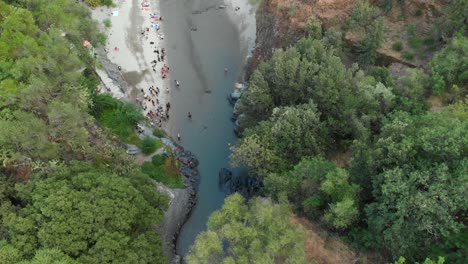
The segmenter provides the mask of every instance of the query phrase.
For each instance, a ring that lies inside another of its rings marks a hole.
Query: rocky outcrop
[[[222,168],[219,172],[218,176],[219,178],[219,184],[221,189],[228,195],[235,193],[238,193],[242,195],[246,198],[249,198],[258,193],[263,186],[263,182],[257,178],[253,177],[243,174],[233,174],[230,170],[226,168]]]
[[[164,221],[158,229],[160,233],[163,243],[164,252],[170,263],[180,263],[180,257],[176,253],[176,246],[177,238],[181,228],[190,215],[192,209],[196,203],[199,178],[197,167],[199,163],[195,156],[189,151],[184,150],[181,146],[177,145],[169,139],[163,138],[162,141],[168,146],[172,148],[176,155],[177,159],[180,163],[179,169],[182,176],[185,177],[185,189],[170,189],[164,186],[158,186],[158,190],[163,187],[161,191],[170,193],[169,197],[171,198],[169,205],[164,217]]]
[[[261,61],[268,60],[272,55],[275,48],[286,48],[294,44],[307,33],[305,29],[309,17],[314,17],[319,20],[324,28],[334,28],[343,30],[347,18],[358,0],[312,0],[308,1],[298,0],[264,0],[257,11],[257,32],[256,45],[251,65],[247,73],[247,78]],[[421,40],[429,35],[435,20],[440,14],[441,5],[448,0],[436,0],[432,1],[422,0],[407,0],[405,1],[397,1],[391,11],[383,14],[386,27],[386,39],[382,48],[378,50],[379,61],[381,65],[388,65],[392,63],[400,63],[412,67],[420,67],[426,65],[432,54],[423,47],[419,50],[415,50],[409,47],[407,30],[409,25],[417,25],[417,35]],[[345,34],[345,41],[352,47],[357,45],[360,39],[351,34]],[[405,49],[401,52],[397,52],[392,49],[392,45],[397,42],[402,42]],[[415,54],[414,59],[409,60],[402,57],[403,52]]]

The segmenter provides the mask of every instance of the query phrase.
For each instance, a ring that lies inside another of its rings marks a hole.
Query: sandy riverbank
[[[144,2],[148,4],[143,6],[143,1],[137,0],[115,0],[116,7],[111,8],[101,7],[92,10],[92,17],[97,21],[103,32],[107,33],[107,43],[105,49],[105,58],[101,58],[102,69],[96,70],[107,89],[115,98],[140,104],[144,115],[149,117],[148,113],[157,113],[159,107],[163,111],[161,116],[153,114],[152,122],[157,126],[166,119],[166,104],[170,101],[171,83],[171,75],[170,70],[165,73],[166,77],[164,80],[161,69],[165,66],[171,67],[164,61],[168,60],[163,56],[164,42],[164,36],[163,32],[164,20],[159,19],[160,15],[158,2]],[[107,61],[121,68],[116,72],[106,65]],[[111,28],[105,28],[103,22],[107,18],[111,23]],[[121,78],[115,78],[119,73]],[[154,87],[153,92],[148,88]]]
[[[107,44],[105,49],[98,49],[97,51],[102,68],[96,70],[104,86],[103,92],[107,92],[117,99],[134,103],[140,104],[144,115],[148,117],[150,111],[156,113],[159,106],[164,110],[164,117],[166,117],[166,105],[170,99],[174,79],[171,75],[172,68],[166,74],[166,79],[162,78],[161,68],[165,65],[172,67],[167,62],[167,58],[163,58],[162,50],[165,46],[164,37],[164,20],[159,20],[160,12],[158,1],[148,1],[144,6],[141,0],[120,0],[114,1],[117,6],[113,8],[100,7],[92,10],[92,18],[97,20],[101,29],[107,36]],[[168,193],[170,200],[169,208],[165,214],[164,222],[158,228],[162,239],[165,254],[171,262],[176,263],[175,246],[176,236],[187,217],[196,200],[196,189],[198,184],[196,168],[189,168],[184,164],[181,169],[181,173],[186,179],[186,189],[170,189],[158,183],[158,190]],[[161,120],[162,129],[166,129],[165,118],[155,117],[150,120],[155,126],[159,126]],[[106,29],[103,23],[104,19],[109,19],[112,26]],[[174,145],[167,139],[163,139],[164,143],[174,149]],[[151,129],[145,129],[145,134],[151,135]],[[178,151],[178,156],[187,154]],[[153,27],[157,23],[161,30]],[[148,89],[154,87],[153,93]],[[155,68],[153,61],[157,62]]]

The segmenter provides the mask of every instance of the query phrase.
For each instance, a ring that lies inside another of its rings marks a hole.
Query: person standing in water
[[[225,66],[224,71],[224,72],[226,76],[228,72],[228,68],[226,67]]]
[[[181,139],[180,133],[177,134],[178,141],[182,140]]]
[[[174,80],[177,87],[181,86],[180,85],[178,81],[176,80]]]
[[[191,119],[192,117],[192,115],[189,111],[188,113],[188,118]]]

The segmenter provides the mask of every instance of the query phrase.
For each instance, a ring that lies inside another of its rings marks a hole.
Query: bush
[[[160,166],[164,164],[166,159],[166,157],[162,155],[156,155],[152,157],[152,164],[155,166]]]
[[[102,5],[104,5],[108,7],[112,7],[115,6],[112,0],[100,0]]]
[[[153,131],[153,135],[159,138],[165,137],[166,135],[164,131],[160,129],[156,128]]]
[[[91,7],[96,7],[100,5],[101,3],[101,1],[99,0],[85,0],[85,3]]]
[[[407,60],[413,60],[414,58],[414,54],[407,52],[403,52],[402,55],[403,58]]]
[[[111,20],[108,18],[107,18],[103,20],[103,24],[104,24],[106,28],[110,28],[112,25]]]
[[[96,46],[100,45],[104,46],[106,45],[107,37],[104,33],[97,33],[96,35],[96,39],[93,44],[94,45]]]
[[[319,21],[312,17],[307,21],[306,27],[307,31],[307,34],[311,37],[315,39],[321,39],[322,37],[322,27]]]
[[[415,50],[419,50],[421,48],[422,44],[422,40],[417,36],[416,32],[416,28],[414,24],[412,24],[408,26],[407,35],[408,33],[408,41],[411,48]]]
[[[166,172],[165,166],[166,164],[171,162],[170,159],[166,159],[164,164],[160,165],[161,166],[156,166],[151,162],[144,162],[141,168],[142,172],[146,174],[153,179],[164,184],[165,185],[170,188],[178,188],[182,189],[185,188],[184,183],[184,178],[179,175],[171,175]]]
[[[399,42],[395,42],[392,46],[392,49],[399,52],[403,50],[403,46],[402,42],[398,41]]]
[[[157,140],[149,137],[145,137],[142,142],[142,152],[147,155],[152,153],[157,150],[158,146],[161,146],[159,145]]]
[[[368,0],[359,0],[353,9],[352,14],[348,18],[346,23],[348,29],[353,30],[359,29],[363,28],[368,29],[369,26],[372,26],[372,23],[380,16],[381,12],[379,8],[374,6],[370,4]]]

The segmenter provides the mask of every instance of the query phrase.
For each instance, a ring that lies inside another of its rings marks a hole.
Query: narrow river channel
[[[206,223],[210,214],[222,206],[225,195],[218,187],[218,173],[221,167],[229,167],[229,147],[237,142],[233,130],[233,124],[230,120],[232,109],[227,100],[227,96],[231,92],[235,82],[241,80],[239,76],[245,64],[248,51],[253,45],[255,33],[254,12],[245,0],[235,0],[226,3],[222,0],[161,0],[161,12],[165,21],[165,38],[171,73],[171,81],[178,80],[181,87],[173,87],[171,93],[171,118],[168,130],[173,138],[177,138],[177,133],[181,135],[181,144],[196,155],[200,162],[199,168],[200,180],[197,205],[193,209],[191,216],[183,227],[178,239],[177,253],[184,257],[198,234],[206,229]],[[193,115],[190,121],[187,116],[188,111]],[[235,10],[235,7],[240,7],[244,13]],[[225,67],[229,68],[227,74],[223,71]],[[252,12],[245,12],[247,8]]]

